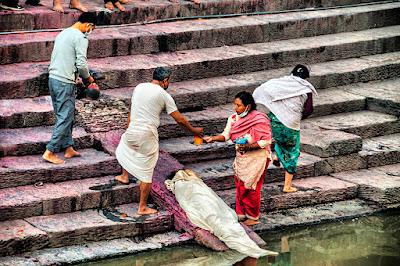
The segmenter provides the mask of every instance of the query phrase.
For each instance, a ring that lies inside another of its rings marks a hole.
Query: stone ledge
[[[188,50],[171,53],[162,53],[151,55],[137,55],[113,57],[89,60],[89,65],[106,76],[108,87],[116,88],[136,85],[144,80],[151,80],[153,71],[156,67],[168,65],[174,71],[173,81],[180,81],[190,79],[197,79],[257,71],[292,66],[301,57],[307,55],[310,63],[315,63],[396,51],[400,49],[397,39],[399,26],[381,28],[355,32],[334,34],[291,40],[223,47]],[[36,96],[41,93],[47,93],[47,69],[48,61],[38,63],[23,63],[8,65],[0,65],[0,72],[0,97],[5,98],[27,96]]]
[[[336,178],[325,176],[321,176],[317,177],[311,177],[300,179],[295,179],[292,184],[299,189],[297,193],[282,193],[283,183],[269,183],[263,185],[261,205],[261,212],[279,209],[286,209],[299,207],[309,205],[313,205],[336,201],[351,199],[355,198],[357,194],[357,189],[358,185],[348,182],[344,182]],[[231,207],[234,208],[235,204],[235,189],[230,190],[220,191],[216,193]]]
[[[384,165],[400,163],[400,134],[394,134],[390,135],[372,138],[363,140],[363,146],[362,151],[359,152],[360,156],[363,157],[367,164],[367,168],[382,166]]]
[[[400,23],[397,14],[400,10],[399,3],[389,3],[365,6],[344,8],[333,10],[307,11],[292,13],[275,14],[241,17],[214,19],[192,20],[164,23],[107,28],[101,28],[97,27],[95,33],[89,37],[90,41],[88,52],[88,58],[97,58],[147,53],[170,52],[181,50],[197,49],[228,45],[239,45],[249,43],[255,43],[314,36],[318,35],[352,31],[395,25]],[[0,43],[4,44],[0,49],[0,64],[14,63],[32,61],[49,61],[54,44],[54,40],[58,32],[39,32],[0,36]],[[128,10],[125,14],[131,11],[128,4]],[[148,1],[149,8],[153,7]],[[213,9],[207,12],[215,12]]]
[[[99,0],[93,1],[82,0],[82,3],[92,12],[97,12],[99,26],[100,25],[136,23],[172,18],[205,15],[230,14],[263,11],[276,11],[320,7],[329,7],[339,5],[357,4],[368,2],[376,2],[380,0],[356,0],[324,1],[316,3],[312,1],[301,2],[293,0],[283,2],[262,0],[262,1],[247,0],[243,1],[227,0],[222,1],[212,0],[203,0],[199,6],[189,1],[179,1],[179,3],[174,3],[167,1],[136,1],[126,5],[127,11],[123,12],[105,12],[103,6],[103,2]],[[68,27],[76,21],[80,13],[76,10],[69,9],[67,5],[64,5],[66,13],[60,14],[51,10],[52,2],[48,0],[41,0],[42,6],[26,6],[26,10],[17,12],[3,11],[0,14],[1,31],[27,30],[36,29],[61,28]],[[20,5],[25,5],[22,1]]]
[[[349,219],[372,214],[381,211],[382,209],[374,205],[370,205],[364,201],[357,199],[351,200],[328,203],[312,206],[290,209],[273,211],[261,216],[261,223],[252,227],[257,232],[275,230],[281,230],[289,227],[304,226],[314,224],[324,223],[337,220]]]
[[[358,171],[351,171],[334,174],[332,176],[358,185],[358,197],[376,202],[384,206],[398,204],[400,203],[400,164],[394,164],[381,167],[372,168]]]
[[[0,158],[0,189],[3,188],[27,185],[32,185],[38,182],[52,183],[76,179],[81,179],[93,177],[120,173],[119,165],[115,158],[103,152],[92,149],[79,150],[82,156],[70,159],[64,164],[60,165],[56,165],[45,162],[40,155],[14,156]],[[62,158],[63,154],[59,154],[60,158]]]
[[[2,189],[0,191],[0,220],[9,220],[42,215],[51,215],[61,213],[65,213],[88,209],[99,208],[104,208],[112,206],[134,202],[139,200],[139,190],[137,184],[110,186],[106,186],[114,179],[113,175],[108,177],[92,178],[62,182],[53,184],[45,184],[39,187],[31,186],[24,186]]]
[[[17,156],[33,154],[39,154],[44,152],[46,148],[45,147],[48,142],[51,138],[53,127],[33,127],[31,128],[3,129],[0,129],[0,156]],[[84,129],[79,127],[74,127],[72,136],[75,143],[74,147],[78,149],[88,148],[92,146],[93,142],[92,138]]]

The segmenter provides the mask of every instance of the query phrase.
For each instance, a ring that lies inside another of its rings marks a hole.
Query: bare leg
[[[148,183],[140,182],[140,199],[138,213],[140,215],[145,215],[154,214],[158,212],[157,210],[147,207],[147,201],[149,194],[151,190],[152,183]]]
[[[80,153],[74,150],[72,146],[71,146],[67,148],[65,152],[64,157],[68,159],[74,157],[80,157],[81,155]]]
[[[46,150],[44,154],[43,153],[42,158],[48,162],[56,164],[64,164],[65,162],[65,161],[59,158],[58,157],[56,154],[48,150]]]
[[[285,181],[284,185],[283,192],[289,193],[296,192],[297,190],[296,188],[292,187],[292,181],[293,175],[287,172],[285,172]]]
[[[79,0],[71,0],[70,3],[70,7],[71,9],[75,9],[79,10],[83,12],[87,12],[89,10],[81,4]]]
[[[115,177],[115,181],[116,180],[123,184],[129,184],[129,175],[127,171],[123,168],[122,169],[122,174],[118,176]]]
[[[64,13],[63,6],[62,8],[61,0],[53,0],[53,7],[52,9],[57,12],[62,13]]]

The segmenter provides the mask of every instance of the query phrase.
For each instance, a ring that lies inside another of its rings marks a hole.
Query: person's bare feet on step
[[[66,162],[58,157],[56,154],[48,150],[46,150],[44,154],[42,156],[43,160],[44,160],[51,163],[56,164],[63,164]]]
[[[64,13],[63,6],[62,8],[61,0],[54,0],[53,2],[53,6],[52,10],[53,10],[60,13]]]
[[[115,10],[114,9],[114,6],[112,2],[110,0],[108,3],[107,1],[104,5],[105,8],[111,11]]]
[[[65,152],[64,157],[68,159],[75,157],[80,157],[81,155],[80,153],[74,150],[72,146],[70,147],[68,147]]]
[[[119,2],[116,2],[115,5],[121,12],[124,12],[126,10],[124,6]]]
[[[146,207],[142,209],[138,209],[138,212],[136,212],[140,215],[147,215],[159,213],[158,212],[156,209],[148,208],[150,207]]]
[[[87,12],[89,10],[81,4],[79,0],[71,0],[70,2],[70,6],[68,6],[72,9],[75,9],[79,10],[83,12]]]
[[[258,224],[259,224],[259,220],[248,219],[242,223],[244,223],[244,224],[248,226],[252,226]]]
[[[288,187],[290,188],[283,188],[283,192],[288,193],[292,193],[297,192],[297,189],[293,187]]]

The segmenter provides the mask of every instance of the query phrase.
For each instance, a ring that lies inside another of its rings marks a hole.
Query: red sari
[[[270,122],[266,115],[257,111],[252,111],[246,116],[232,123],[230,134],[231,141],[234,141],[238,138],[247,135],[251,136],[252,143],[255,143],[261,140],[265,140],[268,144],[265,148],[258,150],[250,151],[244,154],[237,153],[234,164],[235,174],[234,178],[236,187],[236,212],[241,219],[246,217],[254,220],[258,219],[260,215],[261,199],[261,190],[265,178],[266,170],[270,161],[269,156],[270,152],[271,134]]]

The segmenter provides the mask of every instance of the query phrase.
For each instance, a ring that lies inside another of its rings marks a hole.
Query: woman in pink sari
[[[257,224],[260,216],[261,198],[261,191],[265,176],[266,170],[270,161],[271,130],[269,120],[266,115],[260,112],[256,111],[256,105],[254,99],[250,93],[244,91],[237,94],[234,101],[234,107],[236,112],[229,117],[226,127],[222,134],[214,136],[205,137],[205,142],[210,142],[217,141],[222,142],[232,140],[236,145],[236,156],[233,166],[235,174],[234,178],[236,186],[236,213],[238,214],[239,220],[243,221],[247,225],[252,225]]]

